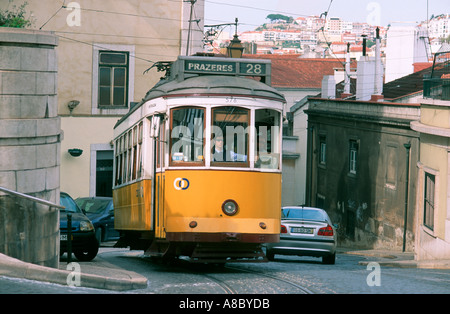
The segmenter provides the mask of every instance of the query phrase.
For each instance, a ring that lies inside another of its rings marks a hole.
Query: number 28
[[[261,74],[262,72],[262,68],[261,64],[248,64],[246,65],[247,69],[246,73],[251,74]]]

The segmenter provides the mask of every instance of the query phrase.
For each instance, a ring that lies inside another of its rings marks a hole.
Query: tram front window
[[[279,169],[280,155],[281,146],[280,139],[280,113],[274,110],[266,109],[260,109],[255,111],[255,121],[256,135],[257,137],[255,141],[255,168],[270,169]]]
[[[212,111],[211,141],[211,163],[215,166],[248,166],[248,160],[249,118],[250,114],[248,109],[230,106],[213,108]]]
[[[170,153],[172,165],[180,165],[185,163],[198,164],[204,164],[204,143],[203,139],[204,125],[204,109],[198,108],[188,108],[184,107],[179,109],[173,109],[171,112],[171,128],[170,143],[171,153]]]

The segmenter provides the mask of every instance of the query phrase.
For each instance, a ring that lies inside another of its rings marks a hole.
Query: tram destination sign
[[[264,77],[266,83],[270,82],[270,60],[241,59],[200,57],[183,57],[184,64],[183,71],[185,73],[208,74],[233,75],[242,76],[251,76]]]

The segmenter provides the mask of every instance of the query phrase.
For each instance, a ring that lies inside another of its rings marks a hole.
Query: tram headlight
[[[237,202],[231,199],[227,199],[229,200],[224,201],[222,205],[222,210],[226,215],[231,216],[236,214],[238,210],[238,206]]]

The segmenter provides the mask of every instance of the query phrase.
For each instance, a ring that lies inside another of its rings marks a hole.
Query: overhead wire
[[[59,11],[65,7],[65,0],[63,0],[63,3],[61,7],[46,21],[39,29],[40,30],[55,16],[59,13]]]
[[[61,38],[72,41],[99,48],[107,51],[111,50],[106,47],[102,47],[101,44],[97,44],[81,40],[68,37],[60,34],[88,35],[97,36],[110,36],[130,38],[152,39],[159,40],[168,40],[179,41],[179,38],[174,39],[168,38],[161,38],[146,36],[123,35],[113,34],[105,34],[91,33],[73,32],[55,31],[56,35]],[[79,9],[82,11],[98,13],[110,14],[151,19],[157,19],[171,21],[175,21],[179,22],[181,19],[163,17],[159,16],[150,16],[139,14],[101,10],[100,9],[84,8],[80,7]],[[62,4],[39,28],[40,30],[46,26],[62,9],[68,8],[65,3],[67,1],[63,0]],[[130,55],[130,57],[144,61],[154,64],[157,62],[146,58],[140,57],[136,55]],[[162,56],[167,57],[167,55],[160,55],[150,54],[156,56]]]

